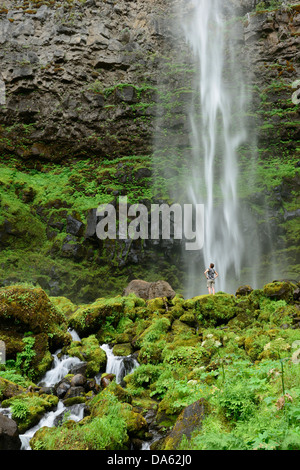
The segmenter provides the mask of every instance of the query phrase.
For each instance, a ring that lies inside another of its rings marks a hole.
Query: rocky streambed
[[[99,393],[100,389],[108,385],[113,379],[118,384],[122,383],[125,376],[131,373],[140,365],[134,356],[115,356],[112,351],[112,347],[107,344],[102,344],[101,349],[106,352],[107,360],[105,373],[100,373],[92,379],[87,379],[86,376],[87,363],[81,361],[76,357],[72,357],[65,355],[59,349],[53,356],[53,366],[45,375],[38,384],[34,391],[38,392],[41,395],[45,394],[54,395],[58,398],[57,404],[54,409],[45,413],[38,423],[22,434],[18,435],[17,431],[12,433],[15,428],[15,423],[12,419],[12,413],[9,407],[0,407],[0,421],[3,428],[11,431],[7,432],[6,443],[2,446],[2,450],[31,450],[30,444],[30,440],[38,430],[44,427],[56,427],[61,425],[61,423],[68,420],[78,422],[82,420],[89,413],[85,398],[88,393],[95,394]],[[138,445],[141,449],[150,449],[150,443],[146,441],[146,443],[133,441],[131,445],[132,450]],[[151,443],[161,435],[156,431],[154,435],[148,434],[148,441],[152,436]],[[73,329],[71,332],[72,337],[76,342],[81,340]],[[150,412],[147,416],[149,424],[153,420],[154,414]]]

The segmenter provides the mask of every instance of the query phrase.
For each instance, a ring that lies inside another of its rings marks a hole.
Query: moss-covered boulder
[[[19,432],[23,433],[38,423],[44,414],[54,408],[58,402],[58,396],[43,394],[39,395],[36,393],[23,393],[3,401],[1,406],[7,407],[11,407],[12,414],[12,418],[17,422],[18,426]]]
[[[122,404],[122,414],[124,418],[126,425],[128,434],[130,438],[134,438],[143,439],[145,435],[148,430],[148,424],[145,418],[141,414],[134,411],[132,406],[128,404]]]
[[[195,319],[200,325],[209,326],[217,326],[226,323],[235,316],[236,299],[233,295],[222,293],[214,295],[201,295],[188,300],[183,303],[184,308],[195,315]]]
[[[237,289],[236,294],[237,297],[240,297],[249,295],[253,290],[253,288],[249,285],[245,285],[241,286]]]
[[[67,330],[67,322],[63,313],[55,307],[43,289],[18,285],[0,288],[0,340],[5,341],[6,351],[6,359],[11,359],[15,360],[19,357],[20,367],[26,375],[30,372],[31,377],[36,379],[42,376],[50,366],[53,359],[51,353],[67,344],[71,341],[71,337]],[[32,337],[31,345],[28,344],[28,336]],[[26,361],[26,368],[23,367]]]
[[[296,287],[293,283],[286,281],[275,281],[273,282],[265,285],[263,291],[265,296],[271,299],[276,300],[286,300],[284,301],[289,302],[293,301],[293,294]]]
[[[181,441],[183,437],[190,439],[193,432],[197,429],[199,430],[204,419],[207,415],[209,411],[209,407],[207,402],[203,399],[201,399],[188,406],[182,411],[177,419],[175,424],[172,430],[166,438],[163,445],[163,450],[176,450]]]
[[[0,289],[0,331],[7,331],[9,328],[11,341],[7,337],[3,338],[6,344],[9,354],[13,355],[20,350],[20,341],[24,333],[31,331],[33,335],[46,334],[48,338],[50,349],[56,349],[62,346],[70,340],[70,336],[67,332],[67,323],[63,314],[54,306],[42,288],[16,286],[5,287]]]
[[[11,398],[15,396],[20,394],[25,393],[25,388],[9,380],[0,377],[0,401]]]
[[[259,310],[255,308],[258,306],[250,300],[249,297],[242,296],[237,300],[235,308],[235,317],[228,322],[228,326],[233,327],[244,328],[250,326],[255,320],[259,314]]]
[[[125,297],[118,296],[113,298],[100,298],[91,304],[89,305],[81,305],[72,313],[69,319],[69,326],[77,331],[81,337],[97,333],[102,330],[108,329],[111,333],[111,327],[115,329],[122,318],[127,317],[131,320],[135,318],[137,314],[135,309],[140,308],[146,305],[144,300],[132,295]]]
[[[106,353],[100,348],[99,343],[95,335],[91,335],[79,341],[73,341],[70,346],[64,349],[67,354],[74,357],[78,357],[82,361],[87,363],[86,372],[86,377],[93,377],[98,374],[101,369],[105,369],[106,362],[107,360]]]
[[[116,356],[128,356],[132,354],[133,353],[133,349],[130,343],[123,343],[119,344],[116,344],[113,348],[113,354]]]
[[[63,296],[53,297],[50,296],[49,298],[52,303],[57,309],[58,310],[62,312],[67,319],[77,310],[78,306],[74,304],[71,300]]]

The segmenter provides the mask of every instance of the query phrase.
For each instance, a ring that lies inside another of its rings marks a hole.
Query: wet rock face
[[[110,2],[93,0],[83,3],[77,2],[60,6],[43,4],[35,9],[21,9],[17,1],[8,1],[0,13],[1,74],[0,78],[5,92],[2,98],[0,120],[5,129],[17,122],[20,126],[8,132],[9,136],[4,146],[6,151],[12,150],[21,158],[41,158],[60,162],[67,154],[92,152],[96,155],[109,155],[113,148],[122,154],[134,154],[145,153],[150,148],[152,127],[144,115],[141,121],[141,113],[137,114],[134,105],[140,101],[153,102],[153,96],[144,90],[146,84],[150,85],[156,70],[152,56],[157,47],[157,18],[161,2]],[[16,146],[9,149],[9,138],[14,138]],[[27,143],[26,148],[20,144],[25,139]],[[128,84],[118,89],[117,84]]]

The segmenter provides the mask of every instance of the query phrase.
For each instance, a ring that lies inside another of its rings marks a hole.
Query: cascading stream
[[[82,420],[84,416],[84,405],[80,404],[69,407],[65,406],[62,400],[59,400],[56,409],[49,412],[44,415],[37,425],[31,428],[20,436],[22,445],[21,450],[31,450],[29,442],[39,428],[44,427],[52,427],[57,425],[64,417],[66,412],[69,420],[78,421]],[[65,355],[61,356],[59,349],[53,356],[53,366],[45,375],[41,380],[38,385],[48,388],[57,384],[71,371],[73,367],[81,362],[78,358]],[[106,352],[107,358],[106,373],[116,374],[116,382],[120,384],[125,376],[133,372],[139,365],[138,361],[133,356],[114,356],[112,349],[108,344],[102,344],[101,348]],[[0,412],[6,416],[11,417],[11,412],[10,408],[0,408]],[[70,331],[73,341],[81,341],[75,330]]]
[[[113,374],[116,376],[116,381],[119,385],[125,376],[132,373],[139,365],[137,360],[131,356],[115,356],[112,351],[112,349],[108,344],[104,344],[100,347],[106,352],[107,358],[106,373]]]

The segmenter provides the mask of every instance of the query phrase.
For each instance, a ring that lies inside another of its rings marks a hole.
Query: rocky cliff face
[[[177,92],[184,86],[190,92],[192,75],[188,58],[179,66],[178,48],[174,46],[174,6],[178,1],[147,0],[127,1],[89,0],[85,2],[23,1],[5,1],[0,12],[0,54],[1,60],[0,93],[1,212],[0,229],[2,283],[28,280],[39,283],[50,293],[75,295],[76,300],[92,299],[115,290],[121,292],[124,285],[135,276],[153,281],[163,277],[175,288],[180,285],[180,246],[165,242],[158,244],[124,241],[100,242],[95,236],[95,208],[102,202],[115,202],[118,195],[128,195],[130,202],[143,202],[147,205],[152,199],[151,160],[158,113],[165,115],[165,128],[187,145],[183,112],[187,95]],[[248,172],[247,155],[254,152],[261,168],[258,183],[247,191],[254,215],[260,217],[261,207],[267,204],[271,212],[272,231],[276,230],[277,240],[274,248],[289,256],[288,264],[297,264],[296,227],[298,215],[296,193],[299,188],[299,176],[295,167],[299,158],[299,107],[292,102],[292,83],[299,78],[299,6],[296,2],[270,10],[252,11],[258,1],[231,1],[237,6],[240,55],[246,57],[245,67],[251,76],[253,101],[248,118],[253,132],[252,148],[241,150],[246,182]],[[261,220],[263,244],[268,245],[270,226]],[[161,84],[170,86],[170,93],[163,94]],[[182,51],[187,46],[177,39]],[[109,279],[104,286],[103,278]]]
[[[1,44],[1,72],[6,91],[6,106],[2,109],[1,122],[3,126],[1,149],[24,159],[41,159],[62,162],[69,156],[83,158],[88,155],[112,158],[121,155],[136,155],[149,153],[152,135],[151,120],[151,110],[146,105],[153,102],[152,87],[155,83],[155,54],[159,47],[159,26],[160,2],[135,2],[93,1],[68,3],[46,2],[33,3],[13,1],[6,3],[1,12],[0,40]],[[138,106],[140,102],[146,103],[144,107]]]

